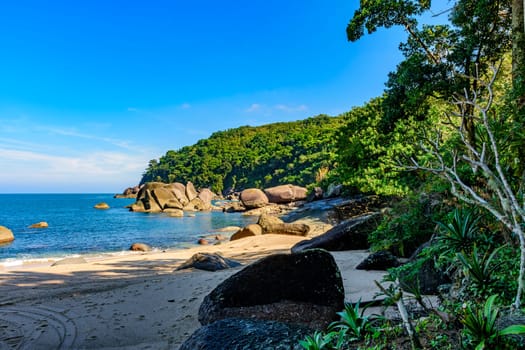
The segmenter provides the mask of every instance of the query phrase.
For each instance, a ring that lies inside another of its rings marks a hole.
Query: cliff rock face
[[[159,213],[164,211],[169,212],[176,210],[194,210],[202,211],[211,209],[211,198],[214,196],[210,196],[207,189],[203,190],[204,195],[198,198],[199,194],[190,182],[185,186],[179,183],[174,183],[168,184],[156,182],[145,183],[138,193],[136,202],[130,206],[130,211]],[[191,198],[191,201],[188,197],[188,194]]]

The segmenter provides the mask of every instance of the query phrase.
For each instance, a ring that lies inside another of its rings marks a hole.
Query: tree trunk
[[[523,115],[525,111],[525,19],[524,12],[525,0],[512,0],[512,68],[513,82],[515,89],[517,89],[518,106],[520,114],[520,117],[524,117]]]

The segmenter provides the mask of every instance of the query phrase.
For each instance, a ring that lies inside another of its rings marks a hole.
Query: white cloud
[[[138,112],[139,110],[137,108],[133,107],[128,107],[127,110],[129,112]]]
[[[244,110],[245,112],[250,113],[254,112],[259,111],[263,108],[262,107],[260,104],[254,103],[250,106],[250,107]]]
[[[179,107],[182,109],[190,109],[191,107],[192,106],[188,103],[184,103]]]
[[[23,186],[32,187],[45,187],[60,193],[64,188],[85,188],[112,189],[112,192],[118,192],[128,186],[134,185],[138,182],[148,160],[144,154],[130,154],[115,152],[98,152],[86,153],[76,156],[61,156],[33,151],[24,151],[5,148],[0,148],[0,168],[10,170],[0,172],[0,192],[16,192],[23,191]]]
[[[279,104],[274,107],[275,109],[289,113],[300,112],[307,111],[308,109],[308,107],[307,106],[303,104],[296,106],[290,106],[282,104]]]
[[[40,129],[58,135],[72,137],[90,140],[95,141],[99,141],[107,143],[111,145],[130,150],[138,150],[139,148],[133,146],[129,141],[125,140],[118,139],[106,137],[103,137],[91,134],[80,133],[74,129],[70,129],[50,127],[40,127]]]

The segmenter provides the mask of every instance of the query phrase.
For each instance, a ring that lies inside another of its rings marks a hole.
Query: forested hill
[[[343,124],[343,116],[333,117],[320,115],[300,121],[275,123],[257,127],[245,126],[214,133],[209,138],[200,140],[194,145],[184,147],[177,151],[170,150],[158,160],[152,160],[142,177],[141,184],[149,181],[180,182],[192,181],[196,187],[209,187],[217,193],[229,189],[241,189],[251,187],[266,187],[288,183],[306,186],[313,183],[334,166],[336,137],[339,129]]]

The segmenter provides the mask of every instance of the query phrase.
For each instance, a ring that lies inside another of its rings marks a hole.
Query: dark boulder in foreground
[[[272,321],[251,319],[244,319],[231,318],[220,320],[208,325],[202,327],[193,333],[182,345],[178,350],[222,350],[226,349],[231,350],[289,350],[302,349],[298,342],[313,332],[309,328]]]
[[[325,249],[329,251],[340,251],[365,249],[369,249],[368,235],[376,229],[379,223],[381,217],[381,213],[374,213],[365,215],[347,220],[334,227],[323,234],[309,240],[301,241],[292,247],[293,253],[304,251],[308,249],[319,248]]]
[[[377,251],[379,252],[372,253],[359,264],[355,269],[362,270],[381,270],[386,271],[387,269],[400,266],[400,263],[396,256],[394,256],[391,252],[387,251]]]
[[[214,271],[226,269],[241,266],[241,264],[235,260],[229,259],[223,257],[219,254],[213,253],[196,253],[189,259],[176,269],[176,271],[183,269],[194,268],[209,271]]]
[[[222,319],[234,317],[263,319],[298,324],[317,329],[322,329],[338,318],[336,313],[344,308],[344,289],[340,272],[331,254],[323,250],[317,249],[295,254],[277,254],[269,256],[257,261],[231,276],[219,285],[209,294],[205,297],[199,309],[199,320],[203,325]]]

